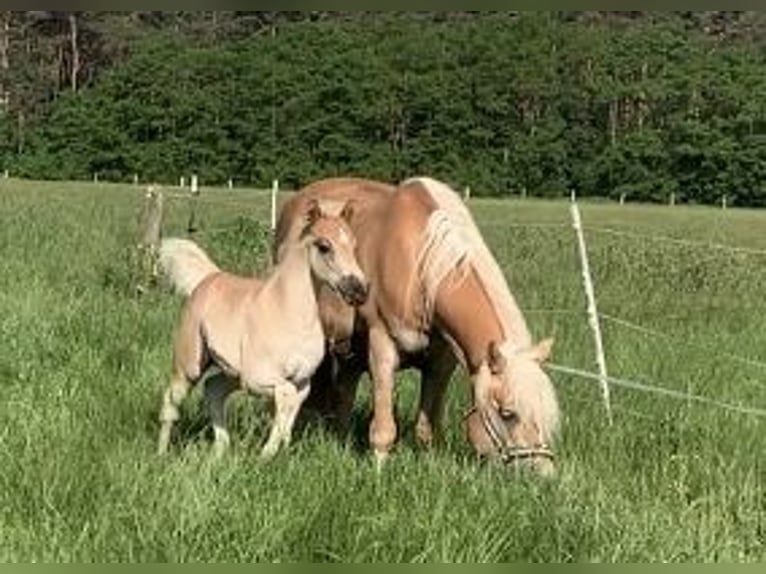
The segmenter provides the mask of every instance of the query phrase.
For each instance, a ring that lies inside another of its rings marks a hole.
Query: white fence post
[[[9,179],[10,177],[10,173],[8,169],[5,169],[3,175],[3,176],[5,179]]]
[[[179,187],[181,188],[185,188],[186,182],[185,176],[180,176],[179,181]]]
[[[471,194],[471,189],[469,185],[465,185],[463,197],[465,202],[469,202]]]
[[[670,206],[674,206],[676,202],[676,197],[675,192],[671,192],[670,195],[669,204]]]
[[[191,179],[191,193],[196,196],[199,192],[198,183],[198,178],[196,174],[192,174]]]
[[[277,179],[274,178],[271,191],[271,229],[273,232],[276,228],[277,218],[277,196],[279,189],[279,183]]]
[[[133,183],[134,185],[138,185],[139,181],[139,178],[137,173],[134,173],[133,176]]]
[[[727,207],[727,196],[725,193],[722,197],[722,202],[721,204],[723,209],[725,210]]]
[[[599,382],[609,425],[612,425],[612,415],[609,385],[601,331],[598,315],[594,290],[589,265],[579,209],[575,200],[574,192],[572,192],[571,215],[577,238],[579,251],[584,289],[587,301],[587,309],[590,327],[593,332],[596,352],[596,359],[599,371]]]
[[[228,189],[232,190],[234,186],[233,183],[233,179],[231,178],[229,178],[227,184]]]

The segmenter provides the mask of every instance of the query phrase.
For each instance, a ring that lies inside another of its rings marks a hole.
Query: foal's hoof
[[[378,474],[382,473],[384,467],[389,455],[387,451],[378,451],[374,451],[374,456],[376,471]]]

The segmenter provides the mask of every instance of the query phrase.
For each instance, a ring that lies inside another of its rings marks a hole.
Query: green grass
[[[459,421],[467,400],[465,376],[457,376],[450,393],[444,439],[434,453],[419,452],[411,431],[416,389],[411,373],[401,375],[398,391],[402,436],[385,471],[379,476],[357,440],[342,442],[311,423],[298,436],[290,451],[265,465],[256,458],[269,421],[264,401],[242,398],[232,404],[233,450],[223,461],[213,462],[198,393],[185,405],[181,440],[167,459],[154,456],[159,400],[169,366],[171,337],[181,300],[159,289],[137,298],[133,293],[129,252],[142,199],[141,189],[128,186],[0,181],[0,418],[0,561],[206,560],[481,561],[753,561],[766,559],[766,500],[764,493],[765,420],[659,396],[614,387],[615,424],[608,428],[595,383],[553,373],[564,417],[559,444],[560,474],[554,482],[536,481],[474,460]],[[601,311],[665,333],[668,337],[651,337],[615,323],[604,323],[607,359],[611,374],[752,407],[766,407],[766,368],[726,357],[730,354],[766,362],[766,257],[590,231],[587,240]],[[587,327],[575,245],[565,202],[474,200],[471,205],[537,337],[554,335],[556,363],[594,370],[593,343]],[[766,212],[592,203],[581,207],[586,226],[766,249]],[[228,268],[261,269],[266,261],[267,192],[202,190],[199,241]],[[183,234],[189,211],[185,199],[170,198],[167,205],[166,234]],[[362,396],[357,407],[359,438],[370,409]],[[525,227],[530,223],[562,223],[558,226]]]

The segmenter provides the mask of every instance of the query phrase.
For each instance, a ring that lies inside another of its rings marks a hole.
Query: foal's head
[[[480,375],[482,389],[478,390],[474,409],[469,414],[466,421],[469,438],[479,453],[518,466],[530,467],[544,475],[552,474],[555,468],[550,443],[557,429],[559,412],[555,394],[550,380],[541,365],[550,355],[552,343],[550,339],[524,349],[514,349],[506,344],[491,343],[488,353],[487,360]]]
[[[325,284],[338,293],[350,305],[361,305],[366,301],[368,293],[368,280],[360,268],[355,255],[356,239],[348,224],[353,212],[352,203],[347,203],[340,215],[336,217],[322,212],[318,202],[312,199],[308,204],[306,214],[306,226],[302,234],[302,241],[309,251],[309,262],[312,272],[316,279]]]

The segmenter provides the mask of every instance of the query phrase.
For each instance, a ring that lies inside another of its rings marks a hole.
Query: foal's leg
[[[173,362],[173,370],[170,383],[163,397],[163,401],[159,418],[161,425],[158,442],[158,453],[163,454],[167,451],[174,422],[180,417],[179,406],[192,387],[199,379],[207,366],[209,359],[200,331],[198,322],[193,319],[188,304],[183,312],[181,322],[175,338]]]
[[[239,388],[238,382],[221,372],[210,377],[205,383],[205,387],[204,391],[206,403],[214,432],[214,453],[216,457],[220,457],[228,449],[230,442],[230,436],[226,426],[225,411],[225,404],[230,394]]]
[[[188,393],[195,381],[191,381],[181,370],[175,368],[173,372],[169,386],[163,396],[163,401],[160,414],[160,421],[161,425],[158,443],[158,454],[165,454],[168,448],[173,425],[178,419],[180,415],[179,410],[179,406]]]
[[[425,364],[422,371],[420,401],[415,430],[418,440],[426,447],[431,448],[434,439],[440,432],[441,421],[446,393],[452,375],[457,364],[457,360],[449,344],[442,337],[435,337],[428,352]]]
[[[397,428],[393,410],[395,373],[399,363],[399,355],[394,342],[382,324],[370,327],[369,334],[369,364],[373,387],[373,416],[369,431],[369,437],[379,470],[396,438]]]
[[[289,446],[294,423],[301,406],[309,394],[310,386],[307,380],[297,385],[289,381],[282,381],[275,387],[274,394],[275,412],[269,437],[261,451],[261,458],[265,460],[271,459],[278,451],[281,445]]]

